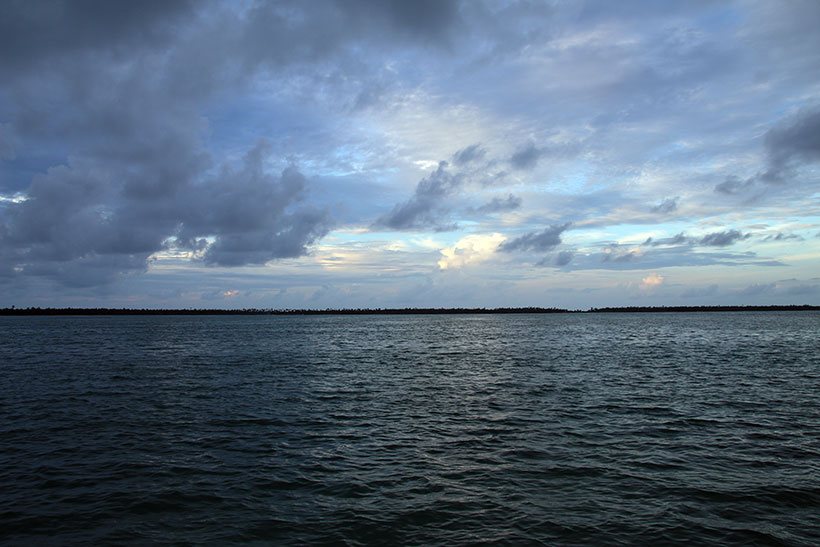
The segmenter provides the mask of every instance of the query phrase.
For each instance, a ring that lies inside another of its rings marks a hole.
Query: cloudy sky
[[[0,6],[0,306],[270,307],[539,306],[820,303],[820,3],[815,0],[656,2],[442,1],[177,2],[165,0],[133,2],[5,0]]]

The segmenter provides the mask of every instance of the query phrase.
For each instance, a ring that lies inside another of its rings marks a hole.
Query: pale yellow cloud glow
[[[660,275],[656,273],[652,273],[642,279],[641,284],[641,288],[645,290],[650,290],[655,288],[663,284],[665,280],[664,276]]]

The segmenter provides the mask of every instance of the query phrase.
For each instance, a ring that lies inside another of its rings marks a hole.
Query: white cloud
[[[493,233],[488,235],[476,234],[467,236],[457,241],[453,246],[444,248],[440,250],[442,257],[438,262],[438,267],[442,270],[460,268],[468,265],[482,262],[491,257],[501,243],[507,238],[499,233]]]
[[[651,290],[656,288],[663,284],[665,280],[665,277],[656,273],[652,273],[642,279],[640,287],[644,290]]]

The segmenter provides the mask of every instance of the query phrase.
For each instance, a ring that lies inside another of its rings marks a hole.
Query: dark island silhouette
[[[12,307],[0,309],[0,316],[88,316],[119,315],[303,315],[398,315],[493,314],[546,314],[569,313],[632,313],[731,312],[788,311],[819,311],[820,306],[808,305],[773,305],[761,306],[750,305],[746,306],[664,306],[650,307],[644,306],[592,308],[585,310],[573,310],[558,308],[528,307],[478,308],[383,308],[301,309],[263,309],[255,308],[233,309],[201,309],[197,308],[177,309],[92,308],[54,308],[28,307],[22,308]]]

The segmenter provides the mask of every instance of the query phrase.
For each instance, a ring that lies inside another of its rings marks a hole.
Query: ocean
[[[480,544],[608,545],[613,544],[820,544],[820,313],[816,312],[374,316],[202,316],[0,317],[0,543],[12,545],[146,543],[373,544],[451,545]]]

